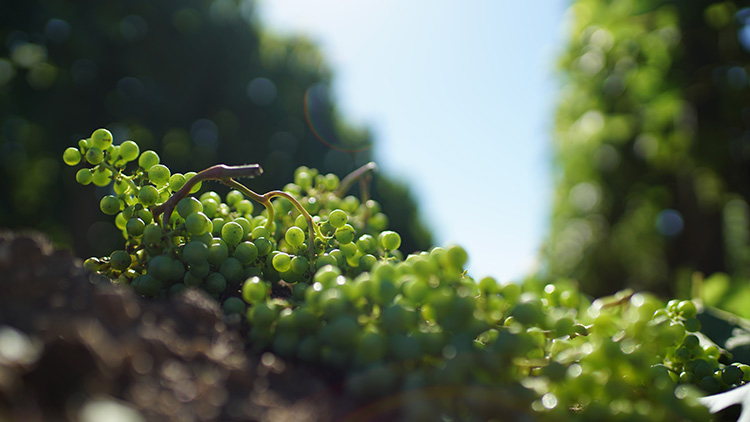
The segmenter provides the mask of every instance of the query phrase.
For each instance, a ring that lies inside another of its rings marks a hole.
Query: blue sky
[[[439,0],[391,0],[342,2],[333,0],[260,0],[260,19],[266,28],[281,34],[303,34],[318,44],[334,72],[333,93],[345,120],[371,128],[376,142],[375,158],[381,168],[410,185],[421,207],[421,213],[434,233],[436,245],[461,244],[470,253],[469,272],[476,277],[491,275],[502,281],[519,278],[533,270],[547,227],[552,196],[551,163],[551,137],[555,103],[560,89],[554,63],[565,42],[563,26],[567,0],[506,1],[502,0],[473,0],[466,2]]]

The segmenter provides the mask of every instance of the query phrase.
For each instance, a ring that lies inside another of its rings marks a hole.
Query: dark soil
[[[345,395],[337,378],[321,369],[286,362],[269,353],[252,353],[243,337],[239,319],[225,317],[216,301],[199,290],[190,290],[170,301],[140,299],[129,287],[114,285],[108,280],[84,270],[80,260],[63,251],[55,250],[43,235],[0,233],[0,421],[184,421],[309,421],[362,420],[362,408],[389,420],[371,404],[359,403]]]

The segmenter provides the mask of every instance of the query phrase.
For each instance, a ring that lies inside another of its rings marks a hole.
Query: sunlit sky
[[[341,2],[336,0],[260,0],[259,8],[262,25],[276,33],[307,36],[318,44],[334,72],[333,95],[345,120],[371,129],[375,139],[375,158],[382,170],[408,183],[417,199],[421,214],[434,234],[436,245],[460,244],[470,253],[469,273],[476,277],[491,275],[502,281],[516,280],[532,271],[546,234],[552,197],[551,162],[551,138],[554,109],[560,85],[554,67],[564,42],[563,21],[567,0],[473,0],[465,2],[442,0],[390,0]]]

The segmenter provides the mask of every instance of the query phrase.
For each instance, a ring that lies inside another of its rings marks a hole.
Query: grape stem
[[[366,175],[377,170],[377,165],[373,162],[369,162],[350,173],[343,179],[341,181],[338,188],[335,192],[336,196],[341,197],[350,189],[354,182]]]
[[[164,203],[151,207],[151,211],[156,221],[163,212],[163,218],[161,218],[162,225],[166,227],[169,223],[172,213],[178,202],[182,199],[188,196],[193,187],[204,180],[217,180],[225,184],[230,180],[234,182],[233,178],[239,178],[254,177],[263,173],[263,170],[259,164],[251,164],[236,166],[229,166],[222,164],[218,164],[201,171],[191,178],[186,181],[184,185],[167,200]],[[254,194],[259,197],[261,195]]]

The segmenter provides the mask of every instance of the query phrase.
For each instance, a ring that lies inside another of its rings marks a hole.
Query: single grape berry
[[[93,174],[91,170],[87,168],[81,168],[76,174],[76,181],[81,184],[83,185],[87,185],[91,183],[93,179]]]
[[[157,164],[152,166],[148,169],[148,176],[149,180],[156,186],[161,187],[165,185],[170,181],[171,173],[169,169],[165,166],[161,164]]]
[[[203,206],[199,200],[193,197],[185,197],[180,200],[177,204],[175,208],[177,212],[181,217],[186,218],[192,213],[199,212],[203,210]]]
[[[348,224],[343,224],[342,226],[336,229],[334,234],[336,239],[339,243],[344,244],[350,243],[354,240],[355,234],[354,228]]]
[[[135,160],[138,156],[140,152],[139,148],[137,144],[131,140],[128,140],[119,145],[119,155],[125,162],[129,162]]]
[[[63,160],[66,164],[70,166],[74,166],[81,162],[81,155],[78,149],[73,147],[69,147],[64,151],[63,156]]]
[[[159,193],[155,187],[148,185],[141,187],[138,194],[138,198],[144,206],[149,206],[153,205],[158,201],[159,197]]]
[[[111,181],[112,172],[108,169],[102,168],[100,168],[92,173],[92,181],[95,186],[103,187],[108,185]]]
[[[175,191],[175,192],[179,190],[185,184],[186,180],[183,174],[179,173],[174,173],[176,174],[171,175],[168,182],[170,190]]]
[[[149,170],[153,166],[159,164],[160,158],[156,152],[152,150],[147,150],[142,153],[139,158],[138,161],[139,166],[145,170]]]
[[[128,268],[132,261],[130,254],[123,250],[115,250],[110,256],[110,264],[115,270],[122,271]]]
[[[211,231],[213,227],[211,221],[204,213],[200,212],[196,212],[189,215],[185,220],[185,228],[191,235],[195,236],[199,236],[203,234]]]
[[[378,237],[378,241],[380,245],[383,249],[388,251],[397,250],[401,243],[401,239],[400,235],[396,232],[392,231],[382,231]]]
[[[103,150],[106,149],[112,145],[113,138],[111,132],[103,128],[101,128],[94,131],[91,136],[91,141],[94,147],[99,148]]]
[[[116,197],[112,195],[106,195],[101,199],[100,204],[100,208],[102,212],[108,215],[113,215],[117,214],[120,210],[121,206],[121,201]]]
[[[233,221],[224,224],[221,230],[221,236],[224,241],[228,244],[234,246],[238,245],[242,240],[244,235],[244,231],[241,225]]]
[[[90,164],[95,165],[100,164],[103,160],[103,151],[99,148],[95,147],[91,147],[86,153],[86,161]]]
[[[234,257],[238,259],[242,264],[246,265],[251,263],[257,259],[258,255],[258,251],[254,243],[247,241],[238,244],[235,248],[234,253]]]
[[[141,236],[143,234],[145,227],[145,222],[141,218],[135,217],[131,217],[126,224],[126,230],[130,236],[137,237]]]
[[[343,227],[347,223],[348,219],[347,213],[339,209],[335,209],[328,215],[328,220],[332,227],[337,228]]]
[[[290,246],[297,247],[303,244],[305,240],[305,235],[304,231],[300,228],[295,226],[291,226],[285,234],[285,240]]]
[[[291,266],[291,256],[287,254],[282,252],[275,255],[272,260],[273,266],[278,272],[284,272],[290,270]]]
[[[242,288],[242,296],[245,301],[250,304],[258,303],[265,300],[269,292],[269,287],[267,283],[263,281],[258,277],[251,277],[244,282]]]

